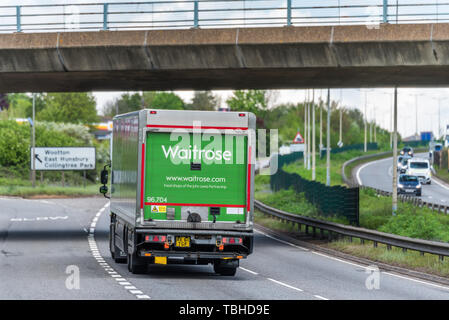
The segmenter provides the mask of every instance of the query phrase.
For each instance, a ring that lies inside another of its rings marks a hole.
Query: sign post
[[[32,149],[31,156],[35,155],[31,162],[31,170],[58,171],[68,171],[79,170],[83,171],[88,170],[94,170],[96,167],[96,151],[95,147],[37,147]]]

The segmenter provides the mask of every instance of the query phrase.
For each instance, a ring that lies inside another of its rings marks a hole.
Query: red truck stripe
[[[145,179],[144,179],[145,161],[145,145],[143,142],[142,146],[142,150],[141,167],[141,191],[140,204],[140,208],[143,209],[144,203],[144,183]]]
[[[227,129],[232,130],[248,130],[248,128],[246,127],[228,127],[210,126],[202,126],[197,128],[205,129],[214,129],[223,130]],[[192,126],[174,125],[155,125],[149,124],[151,125],[147,125],[147,127],[160,128],[174,128],[193,129],[197,127]]]
[[[248,156],[248,163],[247,182],[247,210],[249,213],[250,209],[250,200],[251,182],[251,147],[249,147]]]

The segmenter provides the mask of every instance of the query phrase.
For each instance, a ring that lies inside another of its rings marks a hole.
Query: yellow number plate
[[[155,264],[167,264],[167,257],[157,257],[156,255],[155,260]]]
[[[176,237],[176,247],[190,247],[190,237]]]

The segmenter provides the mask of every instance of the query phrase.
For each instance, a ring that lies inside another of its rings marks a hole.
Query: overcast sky
[[[4,6],[52,4],[44,8],[26,7],[22,8],[22,14],[34,14],[21,20],[26,33],[27,23],[36,23],[61,22],[61,27],[70,27],[78,22],[95,22],[95,28],[100,28],[103,20],[101,4],[105,2],[112,3],[127,2],[124,0],[0,0],[0,14],[12,16],[8,18],[4,17],[0,19],[0,32],[9,24],[13,26],[15,22],[16,7],[7,8]],[[438,99],[441,99],[441,127],[443,132],[449,119],[449,89],[410,89],[399,89],[399,119],[398,124],[399,132],[404,136],[413,135],[416,130],[415,94],[419,92],[418,103],[418,132],[432,130],[436,133],[438,129]],[[353,17],[357,15],[365,15],[370,16],[359,22],[369,26],[379,18],[383,9],[374,5],[381,5],[384,0],[292,0],[293,7],[304,7],[293,11],[294,25],[313,23],[326,23],[325,16],[332,16]],[[365,99],[365,92],[368,96],[368,119],[374,119],[386,129],[390,129],[391,119],[392,89],[350,89],[340,90],[336,89],[331,92],[333,100],[342,100],[343,105],[350,108],[358,108],[364,111]],[[265,1],[238,1],[214,3],[200,1],[200,9],[256,8],[269,7],[274,10],[204,12],[200,12],[200,18],[207,19],[213,18],[218,20],[222,17],[240,18],[263,17],[267,19],[262,22],[268,21],[285,25],[286,12],[275,8],[284,8],[287,0],[267,0]],[[399,7],[400,14],[410,14],[403,19],[422,19],[422,15],[414,17],[410,13],[430,14],[425,19],[431,19],[438,14],[441,22],[444,13],[449,13],[449,5],[436,6],[437,1],[423,0],[400,0],[398,4],[417,3],[425,3],[429,6]],[[110,12],[161,10],[179,10],[192,8],[192,4],[174,0],[172,4],[154,4],[159,0],[152,0],[153,4],[113,5],[109,7]],[[147,21],[181,19],[191,21],[194,15],[190,12],[185,13],[149,14],[130,15],[124,14],[115,14],[108,17],[114,30],[113,21],[136,21],[143,20]],[[291,102],[296,103],[304,100],[304,90],[279,90],[275,103]],[[120,96],[121,92],[94,92],[97,102],[97,107],[100,112],[107,101]],[[356,5],[370,5],[366,8],[335,8],[329,9],[303,8],[313,6],[335,6],[339,4],[343,6]],[[396,0],[389,0],[389,9],[390,19],[394,19],[396,8]],[[177,92],[186,102],[190,102],[194,92],[183,91]],[[98,3],[98,6],[70,6],[59,7],[53,5],[60,4],[75,4],[79,3]],[[346,24],[351,23],[352,18],[332,19],[326,20],[333,24],[339,23]],[[220,97],[223,105],[232,91],[215,91]],[[43,13],[65,13],[67,16],[52,16],[40,17],[35,15]],[[92,11],[100,13],[96,15],[82,15],[78,17],[72,14]],[[245,26],[241,19],[234,22]],[[316,90],[316,96],[320,95],[321,90]],[[199,24],[204,27],[205,20]],[[231,26],[229,22],[225,22],[227,26]],[[90,25],[80,24],[85,27]],[[282,19],[273,19],[278,17]]]

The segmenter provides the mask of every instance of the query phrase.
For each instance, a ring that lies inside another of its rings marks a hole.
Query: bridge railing
[[[46,4],[34,4],[10,6],[0,5],[0,33],[21,32],[82,31],[149,29],[221,28],[234,27],[287,26],[328,25],[364,25],[373,29],[381,23],[436,23],[449,21],[449,1],[401,0],[324,0],[320,1],[304,0],[159,0],[134,2],[114,1],[101,1],[85,3],[67,3],[61,0]]]

